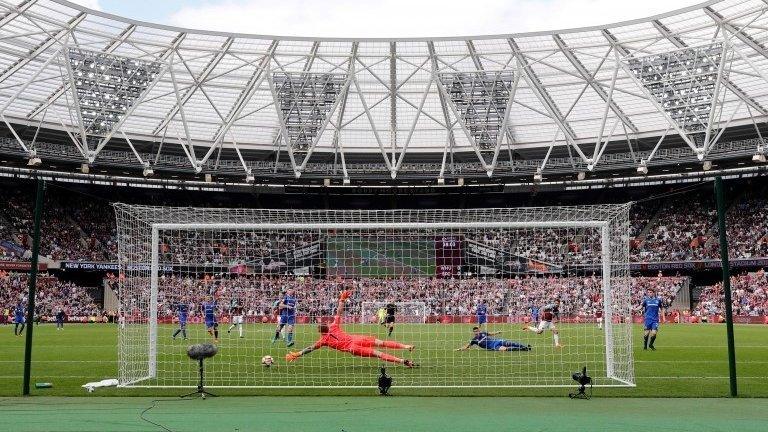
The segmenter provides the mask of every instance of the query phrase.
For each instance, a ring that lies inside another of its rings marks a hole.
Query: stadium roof
[[[87,9],[63,0],[0,1],[0,115],[12,134],[4,145],[31,153],[40,140],[17,132],[20,127],[66,132],[66,149],[60,150],[97,165],[107,152],[130,154],[134,166],[150,168],[168,158],[176,158],[190,172],[213,172],[222,164],[249,174],[271,160],[277,168],[298,177],[327,162],[339,176],[349,177],[347,162],[363,160],[394,178],[415,161],[431,161],[429,175],[442,177],[457,158],[492,176],[517,158],[535,159],[532,170],[540,172],[567,159],[573,171],[597,169],[612,155],[621,155],[635,166],[665,155],[671,141],[695,161],[714,159],[729,151],[722,148],[725,128],[753,128],[757,139],[746,146],[767,153],[759,128],[768,115],[768,0],[711,1],[657,16],[597,27],[528,33],[440,38],[382,39],[305,38],[222,33],[151,24]]]

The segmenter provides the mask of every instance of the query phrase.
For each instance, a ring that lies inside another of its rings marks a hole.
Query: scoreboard
[[[451,278],[459,275],[461,271],[462,261],[462,236],[448,236],[444,235],[435,237],[435,275],[439,278]]]

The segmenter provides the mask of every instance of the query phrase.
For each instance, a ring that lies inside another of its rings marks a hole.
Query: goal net
[[[427,387],[572,386],[571,374],[586,366],[598,386],[634,386],[631,340],[631,281],[628,270],[629,204],[589,206],[459,210],[348,211],[314,211],[156,207],[116,203],[120,276],[119,382],[121,386],[186,387],[197,385],[197,364],[186,356],[187,345],[214,341],[219,353],[206,361],[206,384],[213,387],[373,387],[381,365],[396,377],[398,386]],[[378,310],[393,301],[396,307],[393,326],[378,324]],[[354,341],[332,349],[337,330],[353,336]],[[321,347],[289,362],[285,355],[312,346]],[[340,311],[338,297],[344,289],[353,292]],[[264,367],[260,360],[268,354],[276,360],[272,367]]]

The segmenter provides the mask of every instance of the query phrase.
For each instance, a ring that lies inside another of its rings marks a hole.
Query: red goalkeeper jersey
[[[341,329],[340,324],[341,318],[337,315],[329,328],[329,332],[325,334],[314,344],[314,350],[325,346],[342,351],[348,351],[355,341],[355,336],[348,334]]]

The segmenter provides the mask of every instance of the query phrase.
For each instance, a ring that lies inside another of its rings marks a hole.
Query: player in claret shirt
[[[561,348],[558,331],[553,321],[556,316],[559,315],[560,300],[556,299],[554,303],[548,304],[541,309],[541,318],[542,318],[537,327],[529,326],[524,326],[523,331],[532,331],[537,334],[541,334],[548,329],[552,331],[555,348]]]
[[[413,361],[405,359],[380,351],[374,348],[382,348],[413,351],[414,346],[400,343],[395,341],[381,340],[369,335],[347,334],[341,327],[341,322],[344,310],[345,302],[351,295],[351,291],[342,291],[339,298],[337,312],[331,325],[321,324],[318,327],[321,337],[315,344],[300,351],[287,354],[286,361],[291,362],[324,346],[361,357],[375,357],[385,361],[404,365],[408,367],[415,367]]]

